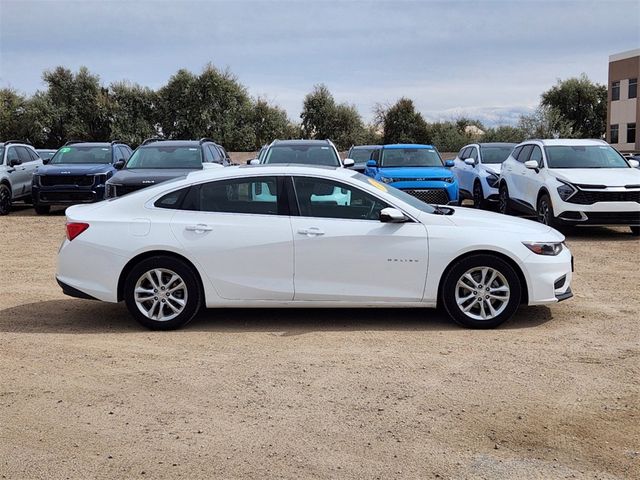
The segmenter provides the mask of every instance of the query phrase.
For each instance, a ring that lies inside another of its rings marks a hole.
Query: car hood
[[[564,241],[564,236],[559,232],[549,227],[538,222],[517,217],[500,214],[493,212],[469,208],[459,207],[454,207],[455,213],[446,217],[458,226],[468,228],[472,231],[474,230],[481,229],[512,234],[518,234],[523,240],[538,241]]]
[[[150,185],[185,176],[191,172],[201,170],[199,169],[125,169],[117,172],[109,181],[109,183],[126,185],[133,184],[138,185],[142,183]]]
[[[493,173],[500,176],[502,164],[501,163],[493,164],[484,164],[485,163],[482,164],[486,171]]]
[[[549,173],[564,181],[575,184],[590,185],[618,186],[635,185],[640,185],[640,170],[633,168],[586,168],[584,169],[549,169]]]
[[[46,165],[38,166],[37,173],[43,175],[57,175],[62,174],[79,175],[83,175],[107,173],[114,170],[113,164],[55,164],[53,165]]]
[[[445,178],[452,177],[452,173],[449,168],[441,167],[381,167],[378,171],[381,176],[396,178]]]

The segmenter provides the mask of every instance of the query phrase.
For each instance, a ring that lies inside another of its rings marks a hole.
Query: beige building
[[[614,147],[622,152],[640,152],[640,137],[637,133],[637,123],[640,116],[640,103],[638,99],[638,80],[640,76],[640,48],[612,55],[609,58],[608,84],[607,141]]]

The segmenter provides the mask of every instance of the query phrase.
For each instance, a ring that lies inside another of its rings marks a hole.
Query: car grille
[[[423,177],[403,178],[396,178],[398,177],[390,179],[394,182],[441,182],[452,183],[453,181],[452,177],[432,178]]]
[[[39,200],[43,202],[60,202],[64,203],[83,202],[92,202],[96,200],[94,192],[83,192],[79,191],[71,192],[43,192],[45,191],[39,193]]]
[[[640,202],[640,191],[606,191],[580,190],[567,200],[567,202],[576,204],[589,205],[599,202]]]
[[[445,190],[441,189],[401,189],[406,193],[415,197],[427,203],[446,205],[449,201],[448,195]]]
[[[94,176],[84,175],[80,176],[76,175],[43,175],[39,177],[41,186],[71,186],[69,185],[78,186],[92,186],[94,182]]]
[[[119,185],[107,184],[107,197],[110,198],[115,197],[119,197],[127,194],[144,188],[151,185]]]

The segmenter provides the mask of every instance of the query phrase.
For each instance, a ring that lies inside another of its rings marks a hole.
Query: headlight
[[[562,180],[556,178],[557,181],[561,183],[561,185],[557,187],[557,191],[561,199],[564,201],[568,200],[573,194],[577,192],[577,190],[574,186],[569,183]]]
[[[536,254],[541,255],[553,256],[557,256],[562,250],[563,246],[563,242],[522,242],[527,248]]]
[[[493,188],[497,188],[497,184],[499,180],[499,178],[497,174],[492,173],[487,176],[486,180],[489,186]]]
[[[385,177],[380,177],[380,180],[384,183],[391,183],[395,180],[393,178]]]

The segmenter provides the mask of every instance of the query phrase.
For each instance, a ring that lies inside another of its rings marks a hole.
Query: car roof
[[[74,143],[66,144],[63,146],[68,147],[85,146],[90,147],[109,147],[113,144],[110,142],[72,142]],[[118,144],[120,143],[115,143]]]
[[[271,146],[286,146],[290,145],[294,146],[299,145],[321,145],[325,146],[332,143],[328,140],[321,140],[299,139],[292,140],[276,140],[272,142]]]
[[[351,147],[353,150],[358,149],[380,149],[384,147],[381,145],[357,145],[359,146],[355,146]]]
[[[521,142],[525,144],[533,142],[538,142],[546,146],[599,146],[608,145],[605,141],[597,139],[531,139],[524,142]]]
[[[145,144],[147,145],[141,145],[137,148],[145,148],[153,146],[162,146],[185,147],[190,147],[199,146],[205,143],[216,143],[212,141],[205,141],[201,143],[199,140],[158,140]]]
[[[485,142],[487,143],[482,143],[476,144],[482,147],[498,147],[505,146],[514,147],[518,144],[517,143],[505,142]],[[475,144],[471,144],[469,145],[473,145]]]
[[[402,149],[406,148],[421,149],[432,149],[436,148],[432,145],[424,144],[386,144],[388,145],[383,145],[382,148],[387,149]]]

